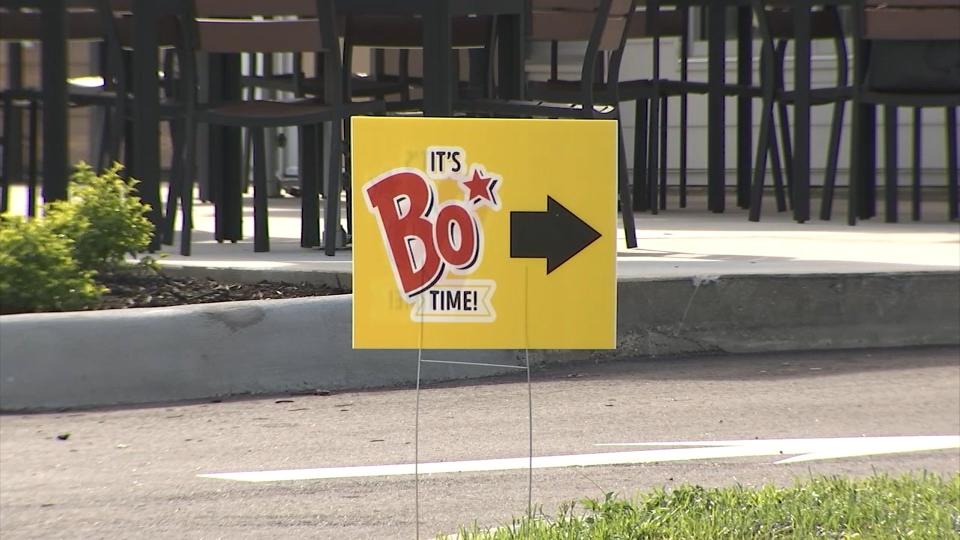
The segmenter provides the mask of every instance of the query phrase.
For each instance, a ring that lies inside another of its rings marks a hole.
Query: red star
[[[495,208],[499,206],[495,191],[499,183],[499,179],[495,177],[484,177],[481,169],[478,168],[473,171],[472,179],[462,182],[461,186],[467,194],[467,200],[478,206],[485,204]]]

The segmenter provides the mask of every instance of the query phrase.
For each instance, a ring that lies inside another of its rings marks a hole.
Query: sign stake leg
[[[527,509],[528,517],[533,518],[532,492],[533,480],[533,416],[532,393],[531,374],[529,354],[529,329],[528,318],[529,314],[528,273],[528,268],[524,267],[524,342],[525,346],[524,353],[527,380],[528,400],[528,453],[529,457],[528,468],[528,502]]]
[[[421,382],[421,369],[423,361],[423,352],[424,322],[422,316],[420,319],[420,330],[417,363],[416,391],[415,406],[415,436],[414,445],[415,457],[414,461],[415,475],[415,538],[419,540],[420,536],[420,516],[419,493],[419,413]]]

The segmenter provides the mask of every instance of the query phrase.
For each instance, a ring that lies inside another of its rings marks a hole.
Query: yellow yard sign
[[[616,287],[615,276],[617,141],[616,122],[603,120],[553,120],[355,117],[352,121],[353,281],[353,346],[357,348],[492,349],[570,349],[615,347]]]

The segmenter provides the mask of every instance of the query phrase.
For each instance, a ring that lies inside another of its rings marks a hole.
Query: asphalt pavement
[[[0,538],[413,538],[415,534],[415,480],[404,468],[328,469],[414,463],[416,391],[400,389],[162,405],[152,407],[0,416]],[[797,478],[820,474],[861,475],[927,471],[945,475],[960,472],[960,449],[952,442],[960,436],[960,349],[953,347],[650,359],[561,366],[533,372],[533,446],[539,468],[552,456],[554,467],[533,470],[533,501],[548,514],[562,501],[614,492],[629,495],[657,486],[791,483]],[[516,376],[426,387],[420,394],[419,461],[466,471],[421,475],[419,484],[420,532],[424,538],[476,521],[483,526],[496,526],[527,510],[528,469],[504,469],[502,458],[528,458],[528,396],[524,373]],[[340,478],[251,482],[199,476],[213,474],[311,469],[305,476],[332,475]],[[631,462],[579,467],[585,455],[616,454]],[[635,446],[630,443],[665,443],[657,446]]]

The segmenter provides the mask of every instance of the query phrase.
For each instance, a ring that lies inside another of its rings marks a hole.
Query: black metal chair
[[[125,92],[123,66],[119,43],[108,0],[70,0],[68,7],[68,40],[103,45],[104,53],[100,73],[67,79],[69,107],[95,107],[103,111],[104,118],[102,136],[95,154],[95,165],[98,171],[118,158],[120,143],[123,137]],[[41,87],[23,87],[20,80],[8,80],[8,86],[0,91],[0,103],[3,113],[3,163],[0,181],[0,212],[8,210],[11,184],[14,179],[22,179],[22,159],[21,120],[23,109],[28,111],[28,132],[27,136],[28,162],[27,180],[28,198],[27,215],[35,216],[38,182],[38,117],[43,107],[43,93]],[[5,6],[0,8],[0,42],[8,42],[8,62],[19,67],[21,48],[20,43],[40,40],[43,22],[40,13]]]
[[[854,121],[851,166],[851,192],[848,222],[853,225],[858,217],[867,218],[873,216],[874,180],[870,171],[874,166],[874,135],[864,131],[864,106],[883,105],[885,112],[885,217],[888,222],[897,222],[898,204],[896,109],[900,107],[924,108],[931,107],[945,108],[948,206],[948,219],[957,220],[960,215],[960,180],[958,176],[958,142],[956,109],[960,104],[960,3],[956,0],[885,0],[881,2],[860,0],[854,12]],[[915,220],[920,218],[921,206],[919,143],[919,114],[915,113],[914,163],[912,216]],[[930,66],[923,60],[937,57],[941,66]],[[907,54],[897,61],[897,53]]]
[[[387,112],[416,112],[422,110],[422,99],[411,98],[411,90],[422,83],[422,78],[410,73],[411,51],[422,47],[423,21],[417,17],[394,15],[351,15],[338,18],[338,31],[343,39],[343,95],[349,100],[382,100]],[[244,78],[244,83],[251,88],[264,88],[288,92],[300,97],[322,95],[324,89],[323,56],[317,54],[312,77],[305,75],[302,53],[293,53],[293,72],[275,74],[264,54],[262,75],[256,75],[255,55],[250,55],[251,61],[250,75]],[[458,17],[453,20],[453,31],[454,60],[459,60],[459,49],[485,49],[479,58],[489,59],[494,21],[489,17]],[[492,82],[491,63],[485,62],[481,69],[485,75],[480,81],[464,81],[458,85],[461,95],[489,96]],[[374,50],[374,68],[372,73],[353,73],[352,68],[354,51],[358,46]],[[350,179],[349,122],[343,128],[344,179]],[[343,186],[346,193],[346,242],[352,233],[350,181],[344,181]],[[385,60],[390,55],[396,62],[396,73],[388,73]],[[249,147],[251,140],[249,131],[244,146]]]
[[[341,56],[333,0],[307,0],[273,3],[250,0],[193,0],[180,16],[183,39],[178,53],[186,110],[186,131],[182,183],[179,193],[183,214],[181,253],[189,255],[192,223],[193,175],[195,167],[196,125],[201,122],[213,125],[248,128],[252,132],[254,171],[254,251],[269,251],[269,240],[263,129],[270,127],[299,127],[309,141],[317,141],[317,132],[326,124],[330,125],[328,168],[326,178],[323,246],[326,254],[335,254],[339,222],[341,179],[341,141],[342,123],[353,115],[384,111],[380,101],[352,103],[343,98]],[[197,68],[194,57],[196,52],[235,53],[311,52],[323,55],[323,98],[302,98],[284,101],[239,101],[212,105],[199,102],[197,96]],[[319,207],[318,154],[322,154],[322,148],[301,148],[302,247],[320,246]],[[280,18],[269,20],[254,20],[253,15]],[[283,16],[298,15],[294,20]]]
[[[754,0],[753,5],[761,41],[761,87],[762,107],[749,214],[750,221],[760,221],[767,155],[772,162],[777,211],[785,211],[793,197],[793,164],[788,108],[797,98],[796,92],[785,88],[785,59],[788,42],[794,38],[791,9],[781,1]],[[811,39],[831,40],[834,44],[836,71],[835,85],[812,89],[810,96],[811,105],[834,105],[820,213],[821,219],[830,219],[836,180],[845,102],[850,99],[852,92],[848,82],[848,56],[841,18],[835,6],[828,6],[812,13]],[[774,114],[775,106],[778,112],[781,137],[777,137]],[[784,187],[784,176],[786,180],[786,191]]]
[[[620,120],[620,103],[627,100],[620,95],[619,82],[619,70],[628,29],[635,5],[633,0],[531,0],[528,40],[532,42],[587,42],[578,80],[563,80],[555,73],[546,81],[527,81],[524,100],[505,100],[488,98],[460,99],[455,104],[455,110],[469,114],[484,114],[498,116],[595,119],[602,118]],[[636,236],[622,131],[618,131],[619,145],[619,168],[618,181],[619,203],[628,248],[636,247]]]
[[[679,207],[686,208],[687,202],[688,94],[707,94],[708,86],[704,82],[690,81],[688,75],[689,37],[689,7],[684,5],[663,10],[649,2],[633,14],[628,32],[628,40],[652,40],[652,73],[650,78],[620,82],[620,96],[636,103],[633,181],[633,203],[636,210],[649,210],[655,214],[667,206],[667,182],[668,108],[669,98],[676,97],[680,100],[679,151]],[[679,38],[680,48],[680,79],[673,79],[661,76],[661,38]]]

